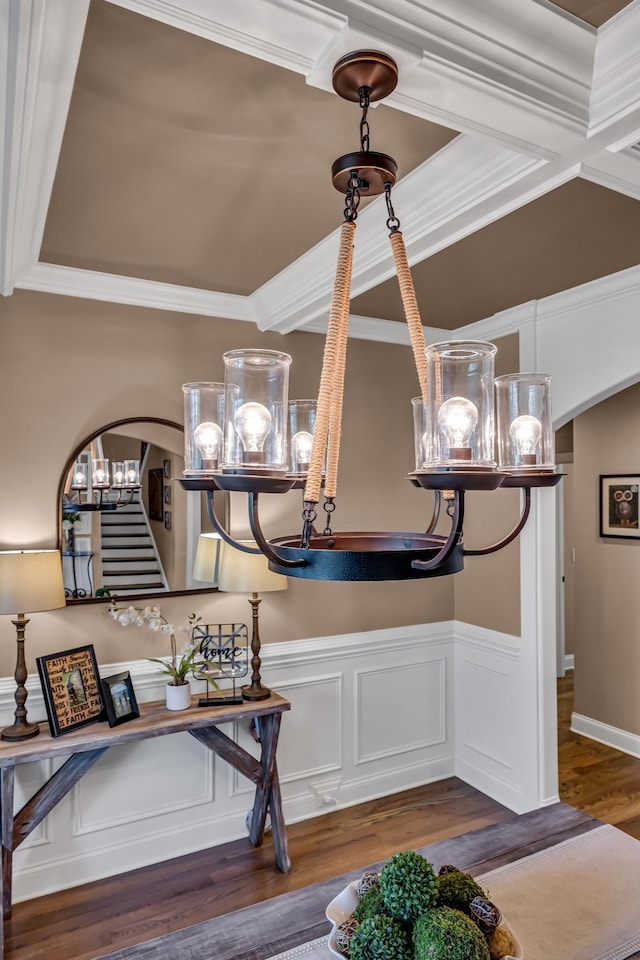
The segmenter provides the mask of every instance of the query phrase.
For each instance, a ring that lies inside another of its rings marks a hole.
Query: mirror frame
[[[80,453],[92,442],[98,437],[116,428],[135,423],[148,423],[173,428],[184,434],[184,428],[182,424],[175,421],[157,417],[139,416],[126,418],[110,422],[89,434],[76,446],[65,464],[58,484],[56,500],[57,518],[57,537],[58,549],[62,552],[63,539],[62,522],[62,501],[67,476]],[[216,586],[185,590],[166,591],[156,594],[127,594],[126,601],[133,601],[142,599],[155,600],[167,597],[191,595],[218,591]],[[70,608],[82,604],[110,603],[111,597],[95,597],[80,597],[66,600],[66,607]]]

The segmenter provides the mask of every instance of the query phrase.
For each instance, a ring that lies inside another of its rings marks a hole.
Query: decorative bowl
[[[336,957],[345,960],[345,955],[339,951],[336,942],[336,933],[338,926],[351,916],[358,902],[357,886],[359,881],[352,882],[339,893],[328,905],[326,909],[326,915],[332,926],[328,941],[329,950]],[[501,924],[511,932],[515,947],[514,953],[504,957],[501,960],[525,960],[525,956],[521,946],[513,930],[503,914]]]

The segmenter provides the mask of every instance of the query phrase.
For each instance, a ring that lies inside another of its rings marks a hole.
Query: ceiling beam
[[[0,6],[0,133],[1,141],[0,185],[0,294],[11,295],[18,277],[37,261],[69,105],[90,0],[6,0]]]

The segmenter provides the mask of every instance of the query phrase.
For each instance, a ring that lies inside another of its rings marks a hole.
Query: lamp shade
[[[193,579],[208,583],[217,583],[219,577],[220,557],[222,541],[219,535],[212,533],[206,533],[199,536],[193,568]]]
[[[222,555],[218,585],[219,590],[227,592],[261,593],[287,589],[288,583],[287,579],[284,575],[274,573],[269,569],[267,558],[262,554],[249,554],[225,545],[222,551]],[[249,540],[237,541],[252,547],[256,546],[255,541]]]
[[[0,551],[0,614],[30,613],[63,607],[65,603],[61,556],[59,550]]]

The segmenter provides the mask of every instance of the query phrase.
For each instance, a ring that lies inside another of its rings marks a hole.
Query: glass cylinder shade
[[[110,486],[109,459],[92,459],[92,486],[95,488],[107,488]]]
[[[497,351],[493,344],[480,341],[450,341],[430,345],[426,348],[427,368],[427,397],[425,454],[424,469],[493,469],[496,465],[494,456],[494,358]]]
[[[125,483],[125,475],[124,462],[116,461],[112,461],[112,487],[123,487]]]
[[[287,456],[287,411],[290,356],[276,351],[253,349],[243,349],[228,352],[224,355],[225,369],[225,437],[223,470],[230,472],[250,473],[286,473],[288,469]]]
[[[79,461],[74,464],[72,476],[72,489],[77,490],[84,490],[88,489],[89,483],[89,466],[88,462],[81,462]]]
[[[206,476],[218,471],[223,456],[224,404],[224,383],[204,382],[183,384],[184,405],[185,460],[183,472],[185,476]]]
[[[126,486],[140,486],[140,460],[124,460],[124,478]]]
[[[550,398],[550,375],[519,373],[498,377],[495,382],[496,388],[498,452],[499,470],[507,472],[526,472],[541,471],[552,472],[555,468],[555,453]]]
[[[316,419],[317,407],[317,400],[294,400],[289,402],[289,472],[296,475],[304,475],[308,473]]]
[[[412,398],[414,434],[415,471],[423,470],[427,454],[427,433],[426,410],[424,402],[422,397]]]

